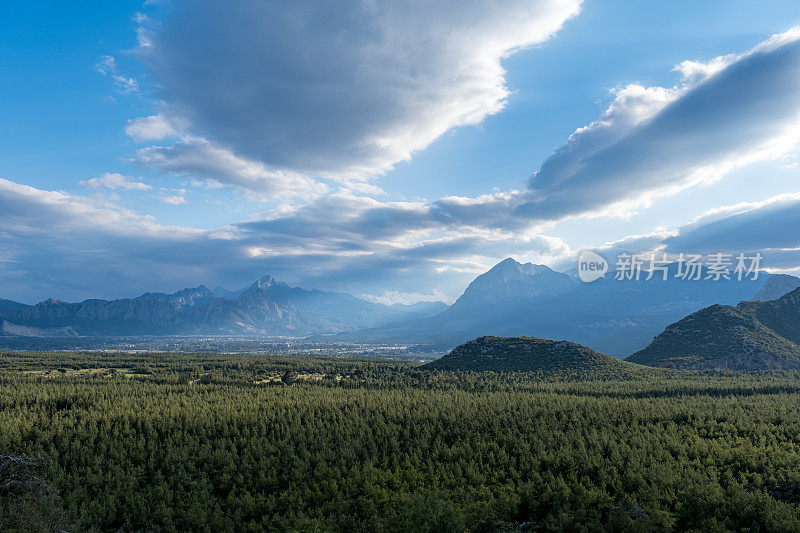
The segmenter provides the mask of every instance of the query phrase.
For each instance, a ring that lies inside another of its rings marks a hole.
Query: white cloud
[[[148,285],[168,283],[164,288],[183,285],[182,277],[190,278],[200,271],[207,275],[206,268],[174,254],[188,254],[205,259],[199,243],[216,241],[209,232],[185,227],[161,225],[150,216],[143,216],[100,197],[83,197],[55,191],[48,191],[0,179],[0,249],[9,261],[0,266],[0,278],[4,280],[2,297],[31,302],[53,296],[70,299],[104,296],[129,296],[131,291],[144,291]]]
[[[141,165],[157,169],[164,172],[191,178],[198,178],[227,185],[256,198],[268,199],[279,198],[293,198],[312,199],[326,192],[328,188],[325,184],[293,172],[274,170],[259,162],[238,156],[231,151],[200,138],[186,137],[173,145],[165,147],[151,146],[140,149],[136,152],[135,160]]]
[[[139,91],[139,83],[135,78],[124,75],[121,71],[114,57],[109,55],[102,55],[95,67],[98,72],[110,78],[114,83],[117,89],[124,94],[128,94]]]
[[[152,217],[139,215],[131,211],[98,198],[88,198],[55,191],[46,191],[0,178],[0,219],[4,222],[3,226],[7,231],[11,226],[26,233],[50,233],[57,234],[59,230],[78,229],[82,230],[91,229],[102,232],[152,237],[161,236],[170,236],[177,238],[198,234],[198,230],[159,225]],[[40,253],[46,253],[47,249],[41,249]]]
[[[442,301],[449,304],[453,303],[453,299],[448,297],[440,291],[437,290],[430,293],[391,291],[385,291],[377,295],[373,295],[365,294],[360,297],[366,300],[387,305],[399,304],[406,305],[411,305],[420,302],[427,302]]]
[[[732,170],[761,161],[778,159],[796,150],[800,135],[800,30],[794,29],[764,41],[746,53],[723,56],[706,63],[691,61],[682,63],[676,68],[684,77],[680,84],[670,88],[631,85],[617,92],[615,99],[599,120],[575,132],[566,143],[547,159],[531,179],[527,201],[517,209],[517,215],[539,220],[552,220],[578,215],[617,215],[692,186],[716,181]]]
[[[143,20],[140,37],[147,45],[138,49],[157,84],[168,115],[185,121],[190,132],[245,157],[262,162],[276,170],[350,181],[383,173],[455,127],[479,123],[503,108],[509,93],[501,60],[522,48],[547,41],[571,17],[579,12],[581,0],[513,0],[490,4],[477,0],[441,0],[433,2],[356,2],[348,0],[329,2],[303,1],[280,3],[246,0],[228,4],[212,0],[173,0],[168,15],[157,24]]]
[[[97,178],[92,178],[88,180],[81,181],[80,184],[96,189],[105,188],[115,190],[119,189],[130,190],[151,190],[152,186],[132,178],[130,178],[118,173],[109,173],[107,172]]]
[[[161,202],[173,205],[179,205],[186,204],[187,200],[185,196],[187,191],[184,189],[177,189],[172,191],[175,194],[171,194],[159,197],[159,199]]]
[[[786,229],[800,226],[800,193],[787,193],[756,202],[746,202],[714,208],[674,228],[656,230],[650,233],[629,236],[596,248],[608,259],[614,258],[620,253],[665,253],[676,259],[681,253],[707,255],[721,252],[735,256],[741,253],[751,256],[760,252],[764,258],[762,267],[772,271],[788,271],[800,268],[800,234]],[[560,265],[568,267],[574,260],[568,256]]]
[[[664,240],[667,251],[735,252],[776,251],[793,251],[795,267],[800,266],[800,233],[792,230],[800,224],[800,193],[790,193],[775,196],[759,202],[747,202],[713,209],[678,228],[677,234]]]
[[[157,141],[176,134],[176,130],[166,118],[159,114],[155,115],[137,118],[128,120],[125,131],[134,141],[139,142]]]

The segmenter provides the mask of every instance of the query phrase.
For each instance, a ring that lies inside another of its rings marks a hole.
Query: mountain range
[[[79,303],[68,303],[52,298],[35,305],[27,305],[0,298],[0,334],[26,336],[129,335],[222,334],[245,334],[279,336],[302,336],[314,333],[331,333],[376,326],[436,314],[447,307],[443,302],[422,302],[412,305],[385,305],[366,301],[348,294],[292,287],[266,275],[248,287],[238,291],[210,290],[203,286],[185,289],[172,294],[160,293],[147,293],[135,298],[112,300],[89,299]]]
[[[617,356],[628,355],[643,348],[668,325],[695,311],[716,303],[731,304],[752,299],[763,291],[774,293],[800,280],[792,276],[773,277],[763,271],[756,280],[706,279],[707,270],[701,270],[699,281],[678,278],[678,264],[669,265],[665,281],[658,275],[649,280],[617,280],[611,275],[591,283],[583,283],[574,274],[557,272],[545,266],[528,263],[522,264],[509,257],[475,279],[451,307],[434,316],[338,335],[340,339],[364,342],[411,342],[442,345],[449,348],[480,336],[491,335],[506,337],[531,336],[571,340]]]
[[[666,327],[699,310],[715,304],[734,305],[743,300],[767,300],[800,286],[800,277],[762,273],[755,280],[707,279],[703,270],[698,280],[680,279],[677,264],[668,266],[666,281],[659,276],[637,280],[615,280],[613,274],[591,283],[582,283],[574,273],[557,272],[544,265],[522,264],[509,257],[473,280],[451,307],[441,302],[423,302],[412,305],[384,305],[366,301],[347,294],[292,287],[267,276],[240,290],[189,288],[172,294],[148,293],[137,298],[114,300],[88,300],[74,304],[51,299],[32,306],[0,299],[0,333],[6,335],[41,336],[88,335],[173,335],[177,334],[291,336],[368,343],[429,344],[448,349],[475,338],[490,335],[502,337],[534,336],[546,338],[567,339],[615,356],[627,356],[644,348]]]

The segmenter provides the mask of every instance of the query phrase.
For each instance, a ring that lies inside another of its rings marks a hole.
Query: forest
[[[649,369],[546,373],[461,372],[430,369],[417,363],[387,359],[154,353],[0,352],[0,530],[51,531],[609,531],[800,531],[800,374],[794,372],[730,373]]]

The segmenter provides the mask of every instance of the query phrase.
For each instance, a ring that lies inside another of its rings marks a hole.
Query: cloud
[[[161,202],[173,205],[179,205],[186,204],[187,200],[185,196],[187,191],[184,189],[177,189],[173,191],[176,194],[167,195],[159,197],[159,199]]]
[[[578,215],[618,214],[639,205],[646,205],[656,197],[669,195],[692,186],[717,180],[732,170],[759,161],[779,158],[795,150],[800,139],[800,27],[770,38],[743,54],[722,56],[707,63],[691,61],[681,63],[676,69],[682,76],[682,83],[670,88],[631,85],[617,91],[614,100],[598,121],[578,130],[544,162],[529,182],[528,200],[517,208],[517,215],[540,220],[552,220]]]
[[[134,141],[139,142],[157,141],[174,135],[177,133],[174,127],[166,118],[161,115],[152,115],[128,120],[125,131]]]
[[[371,242],[413,243],[434,234],[462,233],[502,235],[505,239],[517,234],[524,239],[532,230],[525,219],[509,218],[509,206],[516,205],[518,192],[499,192],[475,197],[447,197],[431,203],[423,201],[381,201],[342,189],[306,204],[294,206],[285,205],[262,214],[257,219],[240,223],[240,228],[259,232],[280,243],[286,237],[293,242],[304,241],[304,246],[315,247],[321,241],[328,243],[335,241],[350,243],[358,242],[366,247]]]
[[[0,298],[9,298],[31,303],[53,296],[71,300],[102,296],[120,297],[145,292],[148,285],[158,290],[184,286],[187,281],[203,277],[211,279],[208,268],[213,270],[215,254],[233,252],[214,245],[224,241],[219,233],[178,226],[162,225],[151,216],[144,216],[99,197],[85,197],[54,191],[48,191],[0,179],[0,258],[0,277],[3,281],[3,293]]]
[[[504,107],[509,92],[501,59],[523,48],[547,41],[580,9],[581,0],[513,0],[490,4],[477,0],[442,0],[431,2],[296,1],[275,3],[250,0],[232,2],[174,0],[162,21],[143,19],[139,38],[148,44],[137,50],[155,81],[167,116],[185,121],[190,132],[243,156],[285,172],[339,179],[366,178],[386,171],[454,128],[479,123]]]
[[[571,216],[629,215],[631,203],[642,202],[708,180],[716,179],[733,167],[790,152],[798,138],[795,128],[800,122],[800,52],[799,31],[774,36],[745,54],[724,56],[701,65],[697,62],[678,65],[685,82],[670,88],[630,85],[614,90],[614,99],[598,120],[577,130],[566,144],[545,161],[531,181],[531,189],[520,191],[499,191],[474,197],[448,196],[433,202],[382,202],[345,191],[330,194],[307,205],[275,211],[253,224],[277,239],[283,234],[313,240],[324,227],[327,237],[350,242],[361,239],[419,239],[432,232],[490,231],[510,235],[537,234],[554,221]],[[641,237],[657,243],[667,235]]]
[[[665,249],[670,252],[691,251],[742,253],[749,253],[758,251],[771,252],[784,251],[792,254],[780,254],[785,257],[794,256],[794,266],[800,266],[800,233],[792,230],[800,225],[800,193],[777,195],[761,202],[742,203],[712,210],[679,228],[679,233],[664,240]]]
[[[139,149],[135,156],[135,161],[141,165],[171,174],[193,178],[199,178],[231,186],[235,189],[254,197],[266,199],[281,198],[295,198],[312,199],[326,192],[328,188],[325,184],[293,172],[279,171],[271,169],[262,163],[238,156],[231,151],[201,138],[187,137],[171,146],[151,146]]]
[[[560,238],[527,231],[510,231],[468,224],[423,202],[382,202],[343,191],[299,207],[278,206],[257,218],[210,231],[162,224],[99,197],[85,197],[54,191],[46,191],[0,179],[0,277],[5,281],[2,297],[31,302],[54,296],[74,300],[90,297],[121,297],[154,290],[171,291],[203,283],[238,288],[267,273],[295,284],[372,295],[373,301],[411,302],[431,294],[445,300],[455,298],[470,280],[506,256],[570,269],[576,251]],[[800,193],[714,209],[679,227],[629,237],[600,248],[608,252],[661,250],[669,253],[764,252],[766,268],[789,270],[800,267],[800,237],[785,228],[800,225]]]
[[[95,67],[98,72],[111,79],[118,90],[124,94],[128,94],[138,92],[140,88],[138,82],[135,78],[122,74],[115,58],[109,55],[102,55]]]
[[[118,173],[106,173],[97,178],[92,178],[88,180],[81,181],[80,184],[96,189],[105,188],[115,190],[119,189],[130,190],[151,190],[152,186],[128,177]]]
[[[49,295],[62,297],[119,294],[120,289],[143,286],[147,277],[152,279],[162,273],[176,282],[175,270],[169,250],[184,247],[198,240],[204,232],[190,228],[160,225],[151,217],[141,215],[97,197],[88,198],[55,191],[46,191],[0,179],[0,248],[4,261],[0,262],[0,278],[4,280],[2,297],[30,302],[43,299]],[[190,273],[195,267],[183,260],[185,270]]]
[[[411,305],[420,302],[426,302],[443,301],[449,304],[453,303],[453,299],[448,297],[439,291],[434,291],[430,293],[390,291],[385,291],[378,295],[371,295],[365,294],[360,297],[366,300],[387,305],[399,304],[406,305]]]
[[[622,253],[632,253],[645,254],[653,252],[660,254],[666,253],[672,258],[677,258],[681,253],[706,255],[722,253],[734,256],[741,254],[751,257],[760,252],[764,259],[761,266],[769,270],[786,271],[800,269],[800,233],[786,230],[800,225],[800,193],[790,193],[775,196],[759,202],[747,202],[714,208],[691,220],[676,227],[638,235],[631,235],[617,241],[607,243],[595,249],[609,260]],[[575,257],[565,256],[558,266],[569,268]]]

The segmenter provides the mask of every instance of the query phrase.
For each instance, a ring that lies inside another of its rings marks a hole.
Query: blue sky
[[[32,303],[52,295],[66,300],[129,296],[151,290],[171,291],[201,283],[235,288],[267,273],[298,285],[345,291],[387,302],[456,297],[472,277],[507,256],[567,269],[581,247],[614,248],[633,241],[645,250],[681,243],[710,247],[704,223],[718,230],[727,250],[764,251],[774,270],[795,271],[796,232],[785,226],[799,191],[795,124],[800,116],[794,27],[800,25],[798,2],[644,2],[556,0],[460,3],[457,11],[447,2],[342,2],[297,4],[166,0],[157,2],[4,2],[0,8],[0,179],[0,296]],[[755,216],[765,236],[780,235],[783,241],[737,243],[729,234]]]

